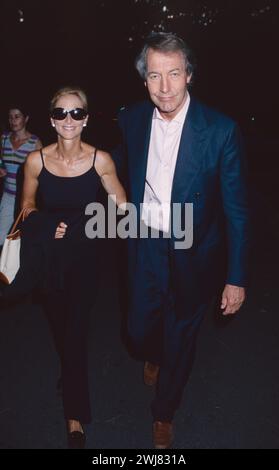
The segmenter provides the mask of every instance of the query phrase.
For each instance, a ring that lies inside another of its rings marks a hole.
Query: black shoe
[[[83,449],[85,448],[86,438],[85,434],[79,431],[73,431],[68,433],[68,448],[71,449]]]

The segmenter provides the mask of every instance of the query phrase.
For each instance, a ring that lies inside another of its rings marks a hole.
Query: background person
[[[26,127],[29,119],[29,115],[21,105],[10,106],[8,113],[10,132],[4,132],[1,137],[0,177],[4,179],[3,186],[3,192],[0,205],[0,248],[1,248],[10,229],[13,223],[15,215],[15,206],[17,194],[20,189],[18,183],[20,180],[19,172],[21,167],[24,163],[29,153],[43,146],[39,138],[28,131]]]

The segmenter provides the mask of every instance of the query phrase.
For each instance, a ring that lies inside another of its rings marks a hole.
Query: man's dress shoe
[[[167,449],[171,448],[173,440],[173,427],[172,423],[167,422],[155,421],[153,424],[153,440],[154,448],[157,449]]]

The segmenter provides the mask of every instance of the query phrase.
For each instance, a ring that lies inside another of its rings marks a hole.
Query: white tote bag
[[[20,265],[20,244],[21,240],[20,235],[20,230],[16,228],[20,222],[25,219],[25,215],[26,209],[22,209],[11,230],[11,233],[7,235],[3,247],[0,258],[0,280],[6,284],[11,284],[15,277],[19,269]]]

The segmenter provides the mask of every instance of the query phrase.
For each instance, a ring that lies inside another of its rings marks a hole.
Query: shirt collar
[[[183,124],[185,120],[189,108],[190,102],[190,95],[187,91],[187,97],[185,102],[182,108],[179,112],[171,121],[167,121],[167,120],[163,118],[157,107],[155,107],[153,115],[153,119],[157,119],[166,122],[176,122],[180,124]]]

